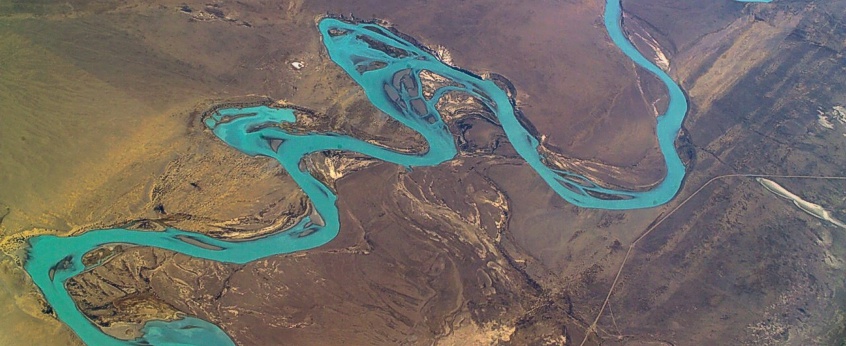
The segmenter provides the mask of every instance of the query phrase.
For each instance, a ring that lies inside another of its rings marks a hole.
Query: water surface
[[[681,185],[686,170],[675,150],[674,142],[688,108],[684,94],[666,73],[638,52],[625,37],[621,28],[621,8],[618,0],[608,0],[604,15],[605,25],[612,40],[632,61],[654,74],[666,85],[669,93],[669,104],[666,112],[657,117],[656,136],[667,167],[667,176],[653,190],[638,192],[608,189],[591,183],[583,176],[546,167],[537,150],[539,142],[518,121],[512,101],[494,82],[444,64],[427,51],[375,24],[349,23],[329,17],[320,21],[318,26],[330,58],[363,88],[369,100],[379,109],[422,135],[428,143],[428,151],[412,154],[401,153],[347,136],[330,133],[295,134],[284,131],[277,124],[296,121],[293,110],[267,107],[227,108],[216,111],[204,121],[218,138],[246,155],[271,157],[278,161],[309,198],[320,218],[318,223],[307,217],[288,230],[250,241],[229,242],[171,228],[161,232],[133,230],[121,228],[94,230],[72,237],[41,236],[30,239],[25,268],[41,291],[59,319],[71,327],[84,342],[91,345],[196,344],[219,345],[233,344],[228,336],[214,324],[192,317],[174,321],[152,321],[145,324],[142,337],[129,341],[119,340],[105,334],[79,311],[64,286],[67,280],[87,270],[81,260],[84,254],[104,245],[118,243],[154,247],[214,261],[243,264],[270,256],[316,248],[334,239],[340,229],[337,196],[317,179],[299,167],[300,160],[310,153],[327,150],[339,150],[355,152],[407,167],[438,165],[455,157],[457,151],[454,139],[434,105],[446,92],[463,92],[479,99],[496,114],[509,140],[517,152],[559,196],[578,206],[608,209],[632,209],[658,206],[672,199]],[[455,85],[439,88],[429,100],[422,95],[423,87],[418,76],[423,69],[454,81]]]

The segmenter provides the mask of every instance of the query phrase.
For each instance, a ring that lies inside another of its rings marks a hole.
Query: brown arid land
[[[624,29],[633,42],[683,86],[691,105],[678,146],[689,168],[686,183],[675,200],[660,208],[614,212],[573,207],[554,194],[513,151],[496,123],[485,120],[484,110],[452,110],[452,129],[462,145],[459,156],[446,164],[409,171],[391,164],[331,153],[312,156],[308,164],[338,191],[342,229],[329,245],[305,252],[274,256],[242,266],[199,260],[161,250],[128,246],[106,263],[68,282],[79,308],[108,333],[130,339],[144,320],[188,314],[216,323],[239,344],[526,344],[689,345],[711,344],[788,345],[833,344],[846,338],[844,229],[806,213],[744,174],[814,177],[846,177],[846,77],[846,3],[833,1],[780,1],[770,4],[745,4],[724,0],[624,0]],[[503,75],[514,85],[517,105],[542,138],[546,149],[564,166],[593,170],[597,179],[611,185],[639,188],[659,182],[664,172],[654,136],[654,119],[667,100],[662,84],[632,64],[609,40],[602,24],[603,1],[429,1],[395,2],[360,0],[349,2],[300,1],[134,2],[68,1],[0,2],[0,228],[4,253],[0,262],[0,344],[68,345],[80,342],[53,316],[20,266],[26,253],[12,242],[30,234],[73,234],[115,225],[174,226],[232,240],[270,233],[310,212],[307,199],[273,160],[245,156],[217,140],[199,120],[212,106],[230,102],[277,102],[310,109],[308,128],[349,134],[404,151],[421,148],[421,138],[372,107],[359,87],[328,59],[315,27],[316,18],[329,13],[381,19],[425,45],[447,49],[453,64],[471,71]],[[787,189],[846,220],[845,180],[771,177]],[[329,175],[329,166],[346,168]]]

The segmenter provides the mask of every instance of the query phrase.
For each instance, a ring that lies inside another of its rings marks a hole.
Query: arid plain
[[[218,324],[239,344],[513,344],[697,345],[702,344],[834,344],[846,336],[844,286],[846,243],[843,229],[813,217],[763,188],[751,177],[733,175],[845,176],[846,82],[846,3],[826,1],[777,1],[771,4],[743,4],[725,0],[702,1],[624,0],[624,29],[645,55],[666,66],[685,91],[691,105],[678,146],[688,166],[688,177],[677,199],[662,208],[617,212],[577,208],[558,198],[515,153],[497,124],[484,121],[484,109],[453,110],[465,115],[451,124],[462,150],[456,159],[440,166],[412,170],[356,156],[313,155],[310,170],[326,173],[330,166],[345,167],[337,179],[324,175],[340,197],[341,235],[328,245],[306,252],[275,256],[242,266],[203,261],[148,248],[126,248],[107,263],[70,281],[69,288],[81,309],[108,333],[130,338],[143,320],[189,314]],[[308,214],[308,200],[273,160],[245,156],[216,139],[199,121],[202,113],[217,103],[268,100],[312,109],[312,130],[341,132],[403,150],[421,147],[421,138],[372,107],[359,87],[329,60],[314,24],[325,13],[384,20],[426,46],[446,48],[454,65],[479,73],[494,72],[507,78],[517,91],[517,105],[542,136],[553,160],[611,185],[640,189],[659,181],[665,173],[654,137],[654,119],[666,102],[662,84],[630,62],[609,40],[602,24],[603,1],[428,1],[392,2],[362,0],[351,2],[310,1],[124,2],[78,1],[0,2],[0,225],[2,240],[0,344],[65,345],[79,341],[55,318],[21,268],[25,236],[48,233],[67,235],[115,225],[170,225],[229,239],[260,236]],[[772,178],[784,187],[846,219],[845,180]]]

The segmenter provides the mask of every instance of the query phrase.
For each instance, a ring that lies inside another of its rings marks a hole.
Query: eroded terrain
[[[567,205],[515,156],[496,121],[475,101],[454,94],[441,106],[462,151],[457,159],[439,167],[406,169],[338,153],[315,154],[307,164],[338,192],[342,231],[328,246],[302,253],[276,256],[241,266],[199,260],[148,248],[112,247],[109,261],[68,284],[81,309],[110,334],[130,339],[144,320],[190,314],[218,324],[238,343],[351,344],[579,344],[722,344],[831,344],[844,338],[844,230],[808,215],[748,177],[711,178],[728,174],[843,176],[845,130],[839,111],[846,103],[843,3],[818,1],[759,4],[683,1],[625,0],[625,28],[639,48],[665,66],[688,93],[692,107],[684,126],[689,176],[679,198],[662,208],[622,212],[587,210]],[[239,2],[112,5],[75,3],[0,6],[4,12],[3,59],[17,71],[53,71],[57,73],[1,75],[4,104],[12,105],[10,126],[0,127],[4,183],[0,218],[5,236],[21,232],[72,233],[131,222],[137,227],[154,229],[166,224],[225,238],[249,238],[276,231],[309,212],[308,202],[272,160],[243,156],[214,139],[198,119],[213,104],[262,100],[306,107],[302,128],[341,132],[404,151],[419,148],[422,140],[369,105],[363,94],[321,50],[313,19],[326,11],[384,18],[430,46],[445,46],[452,61],[463,68],[500,73],[513,84],[522,113],[546,140],[551,156],[565,156],[559,166],[584,170],[610,185],[645,188],[663,175],[651,127],[664,101],[660,83],[633,67],[602,35],[601,3],[468,4],[451,7],[419,3],[419,11],[362,1],[351,4],[296,3],[252,4]],[[74,337],[53,319],[10,255],[3,261],[3,328],[28,328],[41,344],[65,344]],[[845,182],[820,179],[770,178],[808,200],[828,207],[837,219],[846,219]],[[637,241],[593,333],[586,332],[598,314],[630,245]],[[695,21],[675,21],[680,12]],[[0,339],[5,344],[20,344],[20,339]]]

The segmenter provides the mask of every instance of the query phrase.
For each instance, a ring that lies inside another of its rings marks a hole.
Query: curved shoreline
[[[82,313],[64,287],[67,280],[96,266],[85,266],[81,260],[85,253],[107,244],[124,243],[160,248],[200,258],[233,263],[247,263],[264,257],[316,248],[334,239],[340,228],[335,194],[307,172],[299,168],[300,159],[308,153],[323,150],[345,150],[357,152],[408,167],[436,165],[453,158],[457,152],[454,138],[433,106],[448,91],[461,91],[478,98],[494,111],[514,148],[562,198],[582,207],[610,209],[632,209],[658,206],[672,199],[678,191],[685,175],[685,168],[676,152],[675,140],[687,110],[687,101],[680,87],[662,70],[638,52],[622,33],[620,0],[607,0],[604,16],[606,28],[612,40],[633,62],[659,77],[670,93],[667,111],[657,118],[656,133],[667,168],[667,176],[653,190],[638,192],[612,190],[600,187],[575,174],[555,170],[545,166],[537,150],[539,143],[531,131],[522,125],[512,98],[491,80],[485,80],[472,72],[443,64],[429,51],[394,30],[371,23],[349,23],[328,17],[320,20],[318,26],[331,59],[345,70],[366,92],[368,98],[375,106],[423,136],[431,149],[420,155],[397,152],[349,137],[333,134],[294,134],[266,125],[294,121],[293,108],[281,109],[266,107],[216,107],[204,121],[220,139],[248,155],[261,155],[277,159],[310,199],[321,220],[314,223],[309,215],[287,231],[248,241],[231,242],[170,228],[160,232],[138,231],[117,228],[91,231],[72,237],[41,236],[30,239],[25,268],[52,307],[58,318],[74,330],[85,343],[99,345],[124,345],[163,341],[162,336],[174,341],[186,336],[180,331],[188,330],[192,341],[212,344],[233,343],[217,326],[192,317],[170,322],[151,322],[144,326],[145,335],[138,339],[123,341],[105,334]],[[420,100],[421,85],[417,76],[409,86],[402,78],[394,91],[401,96],[399,101],[382,91],[398,73],[419,75],[420,70],[431,71],[458,82],[462,87],[449,86],[438,89],[430,101],[423,101],[428,112],[425,116],[414,113],[413,101]],[[361,35],[409,54],[413,58],[392,56],[369,46]],[[385,66],[363,72],[356,70],[377,61],[388,62]],[[331,30],[346,32],[333,37]],[[360,35],[347,35],[351,31]],[[272,140],[279,144],[275,149]]]

